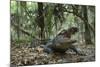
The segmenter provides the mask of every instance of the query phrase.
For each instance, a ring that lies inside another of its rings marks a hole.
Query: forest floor
[[[66,51],[66,53],[64,54],[58,53],[54,53],[48,54],[43,51],[43,48],[40,48],[40,46],[38,46],[34,48],[30,48],[26,47],[16,48],[16,46],[12,46],[11,49],[11,64],[14,65],[22,66],[31,65],[36,65],[51,64],[56,64],[65,63],[69,63],[84,62],[95,61],[95,49],[94,45],[89,45],[85,46],[84,44],[82,45],[83,44],[79,45],[78,44],[78,48],[82,49],[81,50],[80,52],[86,54],[84,55],[78,55],[74,52],[70,50]]]

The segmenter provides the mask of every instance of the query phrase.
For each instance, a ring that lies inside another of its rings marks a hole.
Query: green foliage
[[[40,22],[43,23],[44,23],[44,30],[43,34],[45,37],[45,39],[54,38],[59,32],[60,31],[64,29],[66,29],[72,26],[78,26],[78,24],[82,26],[82,24],[86,24],[84,22],[84,17],[82,16],[83,14],[82,9],[83,9],[81,5],[80,6],[74,5],[58,4],[47,3],[43,3],[43,11],[42,9],[43,14],[44,22]],[[39,17],[37,16],[39,15],[38,10],[39,9],[38,4],[37,2],[25,1],[11,1],[11,14],[14,14],[14,18],[12,20],[14,21],[10,22],[14,24],[11,24],[11,30],[12,28],[11,33],[12,37],[14,40],[18,39],[18,30],[20,31],[19,34],[20,39],[18,40],[25,40],[23,39],[30,40],[34,37],[35,38],[41,39],[40,38],[41,31],[41,26],[40,28],[37,22]],[[95,21],[94,23],[95,19],[94,17],[95,15],[95,10],[91,8],[95,8],[91,6],[92,7],[88,7],[88,19],[87,17],[88,21],[89,22],[87,22],[91,31],[90,30],[90,32],[94,33],[91,35],[94,36],[92,35],[95,33],[91,32],[94,31]],[[81,32],[85,32],[81,30],[85,29],[84,28],[84,27],[80,27],[79,31],[80,30]],[[74,19],[76,18],[77,20]]]
[[[73,14],[70,14],[67,18],[67,22],[68,20],[71,24],[72,23],[74,22],[74,18]]]
[[[17,2],[13,1],[11,1],[11,13],[16,13],[17,9]]]

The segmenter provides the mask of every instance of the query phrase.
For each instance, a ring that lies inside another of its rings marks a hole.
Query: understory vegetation
[[[35,65],[50,64],[67,63],[84,62],[95,61],[95,6],[87,5],[80,5],[68,4],[50,3],[46,3],[27,1],[14,1],[12,0],[11,3],[11,26],[10,30],[11,34],[11,65],[16,65],[20,66],[29,65]],[[74,45],[77,51],[75,53],[74,47],[72,50],[68,48],[64,53],[54,51],[54,48],[61,50],[60,49],[60,48],[53,46],[59,44],[61,47],[62,49],[65,45],[63,47],[62,43],[64,44],[68,42],[66,41],[72,39],[76,41],[77,41],[77,42],[69,44],[69,42],[67,45]],[[75,27],[79,30],[73,35],[72,34],[74,33],[69,33],[72,31],[68,31],[71,27],[72,28]],[[57,40],[56,37],[60,35],[67,35],[64,37],[68,40],[57,38]],[[51,50],[51,52],[49,51],[51,53],[46,52],[46,48]],[[84,54],[85,55],[78,55],[77,52]],[[49,48],[48,44],[50,44],[50,46]],[[55,43],[55,38],[56,40],[56,42]],[[60,40],[61,42],[57,41]],[[51,44],[49,43],[53,43]],[[53,47],[51,47],[52,45]],[[67,31],[67,34],[66,32]],[[71,37],[68,37],[69,36]]]

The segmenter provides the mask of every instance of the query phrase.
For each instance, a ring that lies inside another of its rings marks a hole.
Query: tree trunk
[[[20,3],[19,5],[20,2],[18,0],[17,5],[17,15],[18,13],[16,21],[18,25],[18,27],[20,26],[19,19],[19,15],[18,17],[19,13],[19,9]],[[17,28],[17,32],[18,42],[20,38],[20,35],[19,28]]]
[[[88,21],[87,8],[86,6],[82,6],[83,8],[82,7],[83,11],[83,16],[85,20],[84,19],[85,29],[84,35],[85,34],[84,36],[85,38],[85,43],[88,44],[92,44],[90,32]]]
[[[38,3],[38,13],[37,20],[38,18],[37,23],[40,28],[40,36],[41,40],[45,38],[44,31],[44,22],[43,9],[43,3]]]

